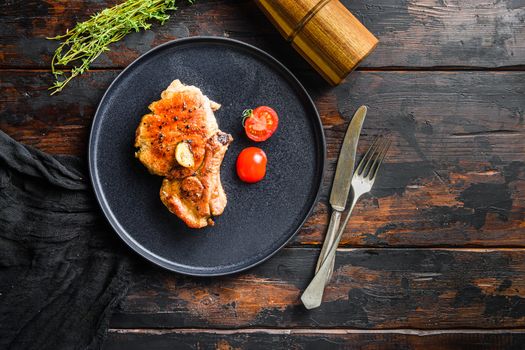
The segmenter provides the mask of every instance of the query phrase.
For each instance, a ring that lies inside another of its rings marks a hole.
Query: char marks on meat
[[[226,151],[232,140],[232,136],[219,130],[213,111],[220,108],[219,104],[208,99],[197,87],[185,85],[175,79],[161,95],[161,99],[152,103],[149,107],[151,112],[143,117],[136,131],[135,145],[138,149],[135,155],[148,169],[153,174],[165,177],[160,192],[161,200],[169,210],[183,220],[189,227],[200,228],[213,224],[212,217],[222,214],[227,203],[227,199],[220,180],[220,167]],[[187,142],[194,161],[191,167],[183,167],[176,160],[175,151],[179,142]]]

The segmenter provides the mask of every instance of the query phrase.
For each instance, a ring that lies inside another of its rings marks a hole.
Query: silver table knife
[[[329,201],[332,208],[332,213],[328,229],[318,261],[317,260],[316,274],[323,263],[338,231],[341,217],[341,213],[345,210],[349,193],[351,186],[351,182],[354,171],[356,152],[359,137],[367,111],[367,106],[361,106],[355,113],[347,129],[341,149],[337,165]],[[333,269],[333,261],[330,267],[329,277],[332,273]]]
[[[370,192],[375,181],[378,170],[388,151],[390,144],[390,140],[382,137],[379,137],[366,152],[352,178],[352,185],[353,195],[352,202],[348,210],[345,218],[319,270],[309,284],[301,296],[301,300],[307,309],[313,309],[321,305],[325,288],[330,278],[330,274],[334,261],[337,248],[344,231],[345,227],[358,200],[364,194]]]

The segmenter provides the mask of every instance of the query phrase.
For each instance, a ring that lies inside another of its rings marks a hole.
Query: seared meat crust
[[[233,140],[231,136],[219,131],[207,141],[205,154],[204,163],[194,176],[189,176],[182,179],[165,177],[160,192],[160,198],[167,208],[185,221],[191,227],[199,228],[209,224],[213,226],[212,216],[218,216],[223,212],[227,202],[225,194],[220,181],[220,166],[229,143]],[[225,140],[223,144],[219,139]]]
[[[201,228],[213,223],[211,217],[222,214],[227,202],[220,178],[220,166],[228,146],[233,140],[231,136],[219,130],[213,111],[221,106],[208,99],[197,87],[183,85],[179,80],[175,80],[161,95],[161,100],[153,102],[149,107],[151,112],[143,117],[136,131],[135,145],[138,149],[135,155],[148,169],[153,174],[165,177],[160,193],[161,199],[168,209],[182,219],[190,228]],[[185,142],[189,145],[194,161],[193,167],[182,167],[175,158],[175,150],[179,142]]]

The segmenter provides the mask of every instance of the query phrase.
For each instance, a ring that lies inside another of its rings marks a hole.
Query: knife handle
[[[332,212],[330,220],[329,225],[322,248],[320,255],[318,259],[316,268],[315,273],[317,273],[326,257],[327,254],[335,239],[340,223],[341,215],[341,211],[336,210],[332,210]]]
[[[330,279],[334,264],[336,251],[347,223],[350,217],[354,207],[361,194],[358,193],[354,195],[351,205],[346,215],[342,225],[338,229],[333,238],[333,242],[328,249],[326,256],[322,261],[319,270],[301,296],[301,300],[307,309],[311,309],[319,307],[322,301],[324,290]],[[338,212],[338,225],[340,220],[341,212]]]

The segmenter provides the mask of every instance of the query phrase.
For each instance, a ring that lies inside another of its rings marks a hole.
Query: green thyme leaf
[[[51,62],[51,68],[56,80],[49,89],[53,90],[51,95],[61,91],[72,79],[88,70],[91,63],[102,53],[109,50],[108,45],[118,41],[132,31],[148,30],[151,26],[150,21],[155,20],[163,24],[171,17],[165,12],[176,11],[175,0],[129,0],[93,15],[85,22],[77,23],[75,27],[67,30],[65,34],[56,36],[48,39],[53,40],[61,40],[62,42],[56,50]],[[74,66],[69,72],[57,69],[57,66],[66,66],[70,64]],[[188,0],[191,4],[192,0]]]

